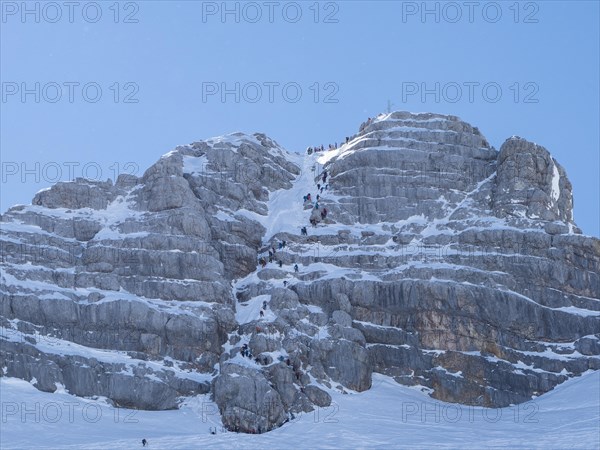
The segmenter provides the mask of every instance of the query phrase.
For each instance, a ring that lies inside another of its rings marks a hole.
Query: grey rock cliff
[[[281,425],[293,414],[331,405],[331,391],[363,391],[371,388],[373,371],[388,375],[401,384],[424,386],[433,397],[452,402],[499,407],[528,400],[585,371],[600,369],[600,240],[582,234],[574,222],[572,188],[565,171],[545,148],[517,137],[509,138],[497,152],[476,128],[453,116],[397,112],[366,121],[348,143],[337,149],[305,156],[288,153],[265,135],[239,133],[175,148],[139,177],[121,175],[115,183],[81,180],[58,184],[37,194],[30,205],[12,208],[1,216],[2,273],[0,292],[1,374],[35,381],[39,390],[52,391],[62,384],[75,395],[104,395],[120,406],[150,409],[175,408],[182,397],[211,392],[227,429],[263,433]],[[318,210],[300,197],[308,192],[321,195]],[[308,236],[300,235],[301,226],[308,226]],[[317,182],[328,187],[317,193]],[[267,267],[256,264],[262,256]]]

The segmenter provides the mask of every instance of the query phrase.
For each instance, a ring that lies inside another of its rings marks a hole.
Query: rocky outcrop
[[[559,220],[568,224],[573,221],[572,212],[573,203],[572,196],[572,187],[563,168],[554,160],[545,148],[527,141],[518,137],[512,137],[503,144],[498,155],[498,163],[496,181],[494,189],[493,209],[497,214],[519,215],[534,219],[539,218],[550,221]]]
[[[403,384],[424,386],[435,399],[495,407],[524,402],[585,371],[600,369],[600,240],[582,235],[572,218],[572,187],[564,170],[543,147],[520,138],[510,137],[497,152],[476,128],[453,116],[396,112],[366,121],[348,143],[337,149],[305,156],[288,153],[265,135],[239,133],[175,148],[139,177],[121,175],[115,183],[80,180],[58,184],[37,194],[31,205],[12,208],[1,217],[2,275],[0,302],[2,375],[32,380],[39,389],[52,391],[62,384],[75,395],[104,395],[120,406],[150,409],[176,408],[180,398],[210,391],[228,430],[263,433],[281,425],[297,413],[331,405],[331,391],[363,391],[371,388],[373,371],[388,375]],[[318,210],[300,197],[306,193],[320,194]],[[258,258],[270,259],[265,268],[256,265]],[[301,226],[309,227],[306,237],[299,233]]]
[[[280,396],[276,390],[272,389],[267,380],[258,371],[231,364],[222,365],[221,375],[215,380],[214,391],[215,397],[218,404],[224,425],[230,430],[257,433],[269,431],[275,427],[279,426],[286,420],[287,416]]]
[[[83,180],[58,184],[37,194],[30,206],[12,208],[2,216],[2,281],[0,315],[3,319],[3,336],[21,332],[25,338],[1,347],[3,360],[12,361],[4,373],[26,379],[37,378],[45,390],[54,390],[58,382],[77,395],[105,395],[120,405],[151,409],[173,408],[181,396],[207,392],[210,382],[192,383],[170,375],[173,364],[188,378],[200,373],[211,379],[228,335],[237,325],[234,317],[235,303],[229,281],[255,270],[256,255],[264,229],[257,220],[267,213],[265,203],[270,190],[289,188],[298,170],[275,143],[262,135],[249,136],[232,134],[226,141],[207,141],[180,148],[164,156],[141,177],[120,176],[116,184]],[[102,349],[95,366],[105,380],[97,385],[93,370],[83,377],[87,363],[86,353]],[[112,364],[113,352],[132,354],[131,374],[123,375],[121,365]],[[60,357],[39,347],[47,340],[65,343]],[[159,365],[148,371],[145,360]],[[248,167],[259,168],[249,178]]]

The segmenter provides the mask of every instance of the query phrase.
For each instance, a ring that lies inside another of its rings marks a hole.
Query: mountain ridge
[[[266,135],[237,133],[183,145],[164,155],[140,177],[121,174],[115,183],[78,180],[40,191],[29,206],[14,207],[1,216],[3,257],[0,309],[3,375],[35,380],[38,389],[52,391],[59,382],[75,395],[104,395],[119,405],[147,409],[176,409],[181,397],[211,392],[227,429],[260,433],[281,425],[294,413],[330,404],[328,389],[363,391],[370,388],[373,371],[387,374],[403,385],[420,385],[440,400],[495,407],[523,402],[586,370],[600,370],[600,240],[582,235],[573,220],[571,185],[564,170],[545,148],[517,137],[508,138],[498,151],[491,147],[479,130],[456,117],[427,113],[393,112],[368,120],[339,148],[305,155],[289,153]],[[258,258],[267,258],[271,248],[273,262],[257,266]],[[247,347],[253,358],[240,354]]]

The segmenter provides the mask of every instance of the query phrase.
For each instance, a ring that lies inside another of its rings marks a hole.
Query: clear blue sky
[[[264,132],[290,150],[302,150],[311,145],[332,143],[354,133],[363,120],[386,110],[388,99],[396,110],[425,111],[454,114],[478,127],[496,149],[511,135],[518,135],[545,146],[566,169],[574,188],[576,221],[586,234],[600,235],[599,86],[599,7],[597,1],[478,2],[471,11],[465,2],[427,4],[427,8],[440,11],[423,16],[422,2],[380,2],[374,1],[310,2],[238,3],[239,23],[234,13],[221,17],[222,2],[171,1],[99,2],[99,9],[85,1],[73,5],[27,2],[31,12],[22,16],[22,2],[2,2],[1,56],[2,98],[1,108],[2,212],[15,203],[29,203],[36,191],[70,175],[107,179],[119,172],[141,173],[161,155],[181,144],[235,131]],[[208,88],[234,87],[240,82],[238,103],[233,95],[208,95]],[[434,89],[438,81],[440,98],[409,93],[412,87]],[[297,86],[303,90],[299,100],[293,104]],[[98,87],[103,90],[100,99],[92,104]],[[34,91],[22,98],[22,87]],[[493,103],[498,86],[503,94]],[[473,98],[466,83],[474,83]],[[272,103],[269,98],[269,82],[272,86]],[[40,99],[36,104],[36,81]],[[257,84],[263,95],[257,99]]]

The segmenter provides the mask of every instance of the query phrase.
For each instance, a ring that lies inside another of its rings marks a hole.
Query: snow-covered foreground
[[[568,381],[536,400],[525,404],[496,410],[463,406],[435,401],[419,391],[398,385],[387,377],[375,374],[372,389],[363,393],[345,395],[331,391],[334,401],[332,406],[301,415],[277,430],[261,435],[236,434],[222,430],[215,405],[205,395],[189,399],[180,410],[151,412],[112,408],[103,401],[82,399],[61,391],[51,394],[38,391],[29,383],[19,379],[0,378],[0,387],[2,414],[1,419],[0,445],[1,449],[40,448],[141,448],[141,438],[147,439],[149,449],[168,448],[324,448],[388,448],[409,447],[432,448],[471,448],[494,447],[527,448],[600,448],[600,370]],[[210,427],[217,427],[217,435],[210,435]]]

